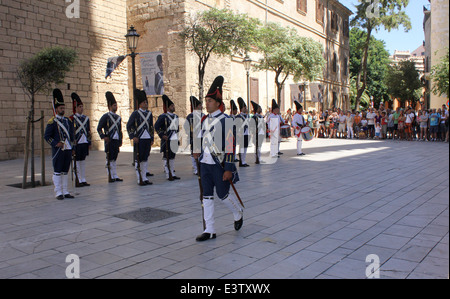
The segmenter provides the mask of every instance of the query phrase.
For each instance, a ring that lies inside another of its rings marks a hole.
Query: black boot
[[[210,239],[214,239],[216,238],[216,234],[204,233],[202,234],[198,236],[197,235],[196,241],[201,242],[206,241]]]
[[[234,227],[236,231],[240,230],[241,226],[242,228],[243,222],[243,217],[241,217],[241,219],[237,221],[234,222]]]

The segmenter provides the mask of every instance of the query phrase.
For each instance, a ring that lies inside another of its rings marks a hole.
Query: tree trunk
[[[35,185],[35,172],[34,153],[34,144],[35,140],[34,131],[34,94],[32,94],[31,101],[30,119],[31,123],[31,180],[32,186],[34,189]]]
[[[364,51],[362,60],[361,61],[360,69],[358,73],[357,80],[356,84],[357,92],[355,107],[356,110],[359,110],[360,100],[366,88],[367,84],[367,64],[370,41],[371,36],[372,28],[370,24],[370,21],[368,21],[368,28],[367,35],[364,47]],[[361,80],[361,76],[362,78],[362,83]]]
[[[26,188],[27,176],[28,164],[30,136],[30,132],[31,118],[30,114],[31,112],[28,113],[26,129],[26,134],[24,150],[24,166],[23,173],[22,188],[24,189]]]
[[[198,77],[199,95],[199,101],[203,101],[204,91],[204,76],[205,70],[204,66],[202,66],[201,62],[199,62],[198,69]]]

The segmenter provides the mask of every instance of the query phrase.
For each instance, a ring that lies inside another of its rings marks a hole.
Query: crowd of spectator
[[[382,105],[379,109],[371,108],[360,111],[344,111],[338,108],[330,110],[316,112],[315,110],[310,111],[303,114],[305,120],[314,132],[315,138],[336,138],[359,139],[377,139],[382,140],[386,139],[414,141],[449,142],[449,110],[444,104],[442,108],[436,109],[415,110],[411,107],[392,109],[385,109]],[[292,120],[292,114],[289,109],[283,117],[287,128]],[[285,128],[282,136],[286,138],[292,136],[290,130]]]

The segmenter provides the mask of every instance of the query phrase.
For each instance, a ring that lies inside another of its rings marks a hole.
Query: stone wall
[[[60,46],[75,48],[79,57],[74,69],[66,76],[65,83],[58,86],[64,94],[66,103],[71,103],[70,93],[77,92],[85,104],[85,111],[92,121],[94,131],[99,117],[107,111],[104,93],[108,90],[115,92],[120,104],[119,111],[125,119],[129,113],[129,103],[126,60],[113,75],[112,79],[105,80],[106,62],[108,57],[126,54],[125,36],[127,27],[126,18],[126,0],[79,0],[79,18],[69,18],[65,13],[71,3],[60,0],[1,0],[0,25],[0,160],[11,159],[23,156],[26,130],[26,118],[30,105],[29,97],[24,93],[16,73],[21,61],[30,57],[45,47]],[[44,110],[46,121],[52,116],[51,94],[39,94],[36,99],[36,119],[40,114],[40,110]],[[35,135],[36,141],[35,148],[40,149],[40,131],[36,130]],[[94,134],[94,148],[99,146],[98,135]],[[70,115],[71,105],[66,111],[66,115]],[[45,148],[49,153],[49,147],[46,143]],[[35,154],[41,155],[38,149]],[[69,10],[69,16],[74,10]]]

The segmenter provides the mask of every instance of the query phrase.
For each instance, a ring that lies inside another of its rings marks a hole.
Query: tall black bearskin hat
[[[117,102],[113,94],[111,94],[113,93],[109,91],[105,94],[107,101],[108,107],[109,107],[117,103]]]
[[[237,101],[238,101],[239,108],[242,112],[242,109],[247,107],[245,102],[240,96]]]
[[[194,112],[192,111],[202,103],[194,96],[191,96],[190,98],[191,112]]]
[[[220,76],[216,77],[209,90],[206,96],[204,97],[208,97],[213,99],[217,101],[218,102],[222,103],[223,100],[222,95],[222,89],[224,81],[224,77]]]
[[[167,95],[164,94],[162,97],[163,101],[163,105],[164,113],[167,113],[168,109],[168,107],[169,107],[174,104]]]
[[[300,111],[298,110],[303,109],[303,107],[296,99],[294,102],[294,103],[296,107],[296,111]]]

